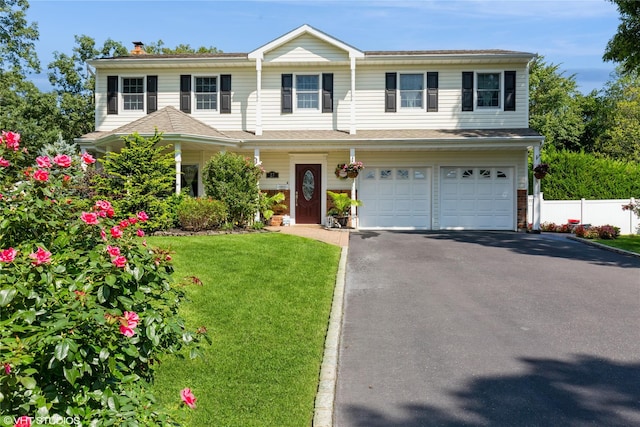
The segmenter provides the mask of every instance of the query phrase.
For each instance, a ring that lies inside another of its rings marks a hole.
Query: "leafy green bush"
[[[185,330],[177,310],[185,295],[184,285],[173,282],[170,252],[146,246],[142,227],[149,219],[144,210],[119,219],[113,206],[107,200],[98,200],[86,211],[86,203],[74,196],[73,182],[78,181],[83,169],[95,161],[91,156],[56,155],[53,159],[47,156],[38,157],[36,166],[23,172],[20,181],[8,182],[13,173],[8,166],[0,166],[0,225],[0,367],[0,414],[13,416],[74,418],[84,425],[168,425],[172,420],[154,405],[154,398],[146,390],[162,354],[176,352],[188,344],[196,344],[206,335]],[[5,165],[21,155],[16,149],[20,139],[3,135],[0,144],[0,157]],[[199,349],[197,345],[192,348],[194,357]]]
[[[146,211],[150,217],[149,222],[144,225],[145,230],[152,231],[166,229],[175,225],[175,210],[170,197],[175,194],[175,165],[172,152],[167,151],[167,146],[159,146],[163,135],[156,133],[151,137],[145,138],[136,133],[122,138],[125,145],[119,152],[108,152],[102,161],[104,168],[104,174],[95,175],[93,182],[97,196],[101,198],[107,198],[112,201],[115,209],[127,216],[132,215],[139,211]]]
[[[178,206],[177,210],[178,222],[181,228],[195,231],[215,229],[227,220],[227,209],[223,202],[207,198],[199,198],[185,197]]]
[[[261,166],[253,164],[251,160],[238,154],[227,152],[221,152],[212,157],[205,165],[203,172],[203,179],[206,192],[208,196],[221,201],[226,205],[229,213],[229,220],[232,224],[243,227],[252,221],[259,207],[259,192],[258,181],[263,171]]]
[[[601,199],[626,199],[631,197],[640,198],[640,164],[599,157],[589,153],[581,153],[556,150],[550,147],[542,154],[542,162],[549,164],[550,172],[541,182],[541,190],[544,194],[545,200],[575,200],[583,198],[592,200]]]

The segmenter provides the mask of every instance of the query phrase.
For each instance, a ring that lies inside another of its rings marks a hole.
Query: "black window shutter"
[[[427,72],[427,112],[438,112],[438,72]]]
[[[473,78],[474,80],[473,72],[462,72],[462,111],[473,111],[474,107],[473,102]]]
[[[158,76],[147,76],[147,114],[157,111],[158,105]]]
[[[504,96],[504,111],[516,111],[516,71],[505,71]]]
[[[220,105],[221,103],[220,112],[222,114],[231,114],[231,75],[220,75]]]
[[[282,74],[281,79],[281,113],[292,113],[293,111],[293,74]]]
[[[394,71],[393,73],[386,73],[385,80],[385,112],[396,112],[397,96],[397,75]]]
[[[118,76],[107,76],[107,114],[118,114]]]
[[[333,73],[322,73],[322,113],[329,113],[333,112]]]
[[[186,113],[191,113],[191,75],[180,75],[180,110]]]

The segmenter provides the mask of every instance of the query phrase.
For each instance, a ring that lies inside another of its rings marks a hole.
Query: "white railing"
[[[558,201],[554,200],[548,201],[543,199],[543,195],[541,192],[540,197],[540,224],[547,222],[552,222],[558,224],[567,224],[569,219],[579,220],[583,224],[589,224],[594,226],[607,225],[612,225],[620,228],[620,234],[634,234],[638,232],[639,221],[637,216],[631,211],[623,211],[621,206],[636,201],[632,198],[628,199],[602,200],[566,200]],[[529,195],[528,200],[527,220],[529,224],[533,223],[533,196]]]

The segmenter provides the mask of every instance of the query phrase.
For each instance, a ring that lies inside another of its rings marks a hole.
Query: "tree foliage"
[[[28,0],[0,0],[0,72],[14,71],[22,74],[26,72],[40,72],[40,65],[35,48],[35,43],[39,38],[38,28],[36,23],[28,23],[26,15],[29,5]]]
[[[188,44],[178,44],[175,48],[171,48],[165,47],[164,43],[161,39],[156,42],[152,42],[148,44],[145,44],[144,49],[147,54],[159,54],[163,55],[180,54],[192,54],[215,53],[223,53],[215,47],[211,46],[209,47],[201,46],[197,49],[192,47]]]
[[[620,14],[620,23],[618,27],[617,32],[609,41],[606,47],[603,57],[604,61],[613,61],[621,64],[624,72],[636,71],[640,71],[640,45],[638,42],[640,39],[640,2],[633,0],[609,0],[616,5]]]
[[[575,75],[565,77],[563,72],[559,71],[559,65],[547,64],[543,56],[539,56],[530,64],[530,127],[545,136],[546,143],[561,148],[576,150],[580,149],[584,128],[582,113],[578,99],[579,93],[575,79]]]

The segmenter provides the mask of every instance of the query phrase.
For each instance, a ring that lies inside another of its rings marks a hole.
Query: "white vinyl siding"
[[[288,63],[304,63],[323,62],[327,63],[339,61],[348,61],[348,56],[346,52],[331,44],[307,34],[298,37],[292,41],[276,48],[265,54],[264,62],[269,63],[285,62]]]

